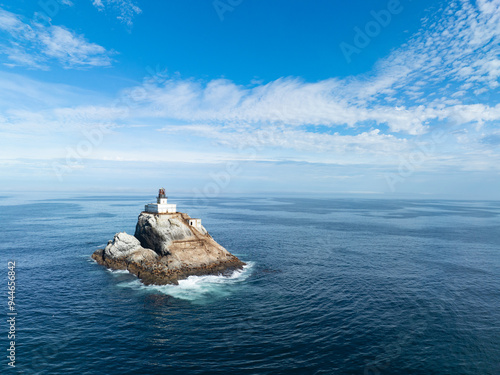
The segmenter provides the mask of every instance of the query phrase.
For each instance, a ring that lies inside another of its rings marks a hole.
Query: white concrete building
[[[163,188],[159,189],[159,193],[157,199],[157,203],[152,203],[145,205],[145,211],[149,213],[176,213],[176,204],[168,204],[167,202],[167,198],[165,194],[165,189]]]
[[[191,218],[187,220],[188,224],[189,225],[199,229],[201,229],[201,219],[195,218]]]

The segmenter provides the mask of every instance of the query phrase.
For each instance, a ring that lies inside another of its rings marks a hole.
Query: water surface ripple
[[[23,197],[7,196],[0,198],[1,260],[6,274],[7,259],[17,261],[17,368],[11,373],[36,374],[406,374],[500,374],[500,202],[469,201],[345,199],[300,199],[224,198],[210,200],[206,206],[198,207],[187,197],[178,197],[179,209],[202,219],[204,224],[217,241],[249,264],[244,270],[228,278],[214,276],[192,277],[176,286],[144,286],[126,272],[111,272],[91,261],[90,253],[106,244],[118,230],[133,233],[137,217],[145,197],[88,196],[42,199],[27,203]],[[5,334],[0,340],[3,349],[8,348]],[[6,306],[5,292],[1,303]]]

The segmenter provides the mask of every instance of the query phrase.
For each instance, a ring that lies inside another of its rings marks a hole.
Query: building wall
[[[176,205],[174,204],[161,204],[163,205],[158,205],[158,209],[159,213],[175,213],[176,211]]]
[[[156,204],[152,203],[154,204],[149,204],[145,206],[145,210],[146,212],[155,213],[176,213],[176,204]]]
[[[158,206],[155,204],[149,204],[145,206],[145,211],[148,212],[154,213],[158,213]]]
[[[201,226],[201,219],[189,219],[188,222],[189,225],[192,226],[197,227],[195,228],[200,228]]]

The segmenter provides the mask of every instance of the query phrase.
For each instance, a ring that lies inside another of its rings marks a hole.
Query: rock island
[[[201,224],[201,219],[192,218],[186,213],[177,212],[176,204],[168,204],[164,189],[160,189],[156,203],[147,204],[144,211],[140,213],[135,232],[133,236],[123,232],[115,234],[114,239],[109,241],[106,247],[95,251],[92,256],[98,263],[114,270],[127,270],[138,277],[145,285],[154,284],[160,285],[169,284],[177,284],[179,280],[192,275],[229,274],[237,269],[241,269],[245,264],[215,241]]]

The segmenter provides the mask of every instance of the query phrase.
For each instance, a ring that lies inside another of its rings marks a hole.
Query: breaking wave
[[[114,274],[128,274],[131,273],[127,270],[115,270],[108,268],[107,269],[108,271]]]
[[[137,278],[117,284],[120,287],[131,288],[147,292],[159,292],[177,298],[197,302],[201,302],[224,297],[231,295],[239,285],[251,275],[254,263],[249,261],[241,270],[234,271],[230,276],[216,275],[190,276],[183,280],[179,280],[179,285],[143,285]]]

